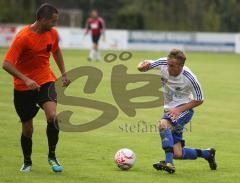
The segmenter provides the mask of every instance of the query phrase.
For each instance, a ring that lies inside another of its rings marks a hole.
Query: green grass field
[[[217,152],[218,171],[210,171],[207,162],[201,159],[193,161],[175,161],[177,172],[172,175],[162,172],[155,171],[152,167],[152,163],[164,158],[164,154],[161,148],[159,134],[154,130],[144,131],[145,127],[136,128],[139,121],[145,121],[148,127],[155,124],[162,116],[162,107],[147,109],[138,109],[136,117],[129,117],[121,111],[112,97],[110,83],[112,66],[122,63],[128,67],[128,73],[137,73],[136,66],[138,62],[144,59],[156,59],[167,54],[166,53],[146,52],[133,52],[133,56],[128,62],[117,61],[110,63],[103,62],[99,63],[94,62],[90,63],[86,61],[87,51],[82,51],[63,50],[67,70],[82,66],[93,66],[103,71],[103,79],[99,86],[94,94],[84,94],[83,89],[87,77],[76,80],[65,92],[69,95],[80,96],[110,103],[119,109],[118,117],[111,123],[101,128],[88,132],[61,132],[57,152],[58,158],[64,166],[64,172],[56,174],[51,171],[47,161],[47,140],[45,132],[46,123],[43,111],[40,111],[34,121],[33,152],[32,156],[33,164],[33,172],[26,174],[19,173],[19,169],[22,164],[22,156],[20,144],[21,123],[18,122],[18,117],[15,112],[12,101],[13,97],[12,78],[1,69],[0,74],[0,125],[0,183],[16,182],[21,183],[63,182],[67,183],[84,182],[90,183],[95,182],[106,182],[110,183],[123,182],[134,182],[149,183],[160,182],[164,183],[173,182],[183,183],[190,182],[204,182],[208,183],[217,182],[236,182],[240,180],[239,167],[240,142],[239,113],[240,68],[239,55],[220,53],[187,53],[188,58],[186,63],[198,77],[204,90],[205,102],[195,110],[195,115],[192,121],[192,133],[189,129],[185,133],[186,145],[190,147],[204,148],[215,147]],[[124,147],[130,148],[136,153],[137,159],[135,166],[129,171],[122,171],[116,167],[113,159],[116,151]],[[85,123],[90,120],[94,119],[101,113],[92,109],[59,105],[59,110],[74,110],[73,122]],[[3,60],[6,49],[0,49],[0,58]],[[53,61],[53,68],[59,76],[59,73]],[[150,72],[157,74],[157,70]]]

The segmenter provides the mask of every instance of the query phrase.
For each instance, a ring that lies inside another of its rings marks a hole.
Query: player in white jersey
[[[215,154],[216,150],[214,148],[204,149],[206,150],[185,147],[185,142],[183,139],[183,131],[184,127],[191,119],[193,115],[193,108],[198,106],[203,103],[203,93],[199,82],[196,77],[191,71],[188,67],[184,66],[186,58],[185,54],[181,50],[177,49],[172,49],[167,58],[161,58],[155,61],[151,60],[146,60],[140,63],[138,66],[139,71],[144,72],[149,70],[155,68],[159,69],[163,87],[164,105],[164,113],[162,118],[159,123],[159,127],[160,135],[162,143],[162,147],[165,152],[165,160],[158,163],[153,164],[153,167],[158,170],[163,170],[171,173],[175,173],[175,167],[173,163],[173,159],[186,159],[193,160],[199,157],[203,158],[207,160],[211,169],[212,170],[216,170],[217,166],[215,159]]]

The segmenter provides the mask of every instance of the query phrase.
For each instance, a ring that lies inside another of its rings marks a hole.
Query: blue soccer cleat
[[[57,160],[56,158],[49,158],[48,161],[50,165],[51,166],[53,171],[56,172],[62,172],[63,170],[63,168]]]

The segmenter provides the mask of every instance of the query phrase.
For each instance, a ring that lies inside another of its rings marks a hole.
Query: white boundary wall
[[[240,34],[236,34],[235,39],[235,53],[240,53]]]
[[[10,45],[10,44],[12,41],[14,37],[16,32],[17,32],[17,27],[13,25],[3,26],[0,25],[0,47],[5,47],[9,45]]]
[[[235,34],[231,33],[210,33],[192,32],[194,33],[188,32],[156,32],[146,31],[148,32],[140,31],[130,31],[128,40],[129,44],[129,49],[140,50],[156,51],[160,50],[164,50],[166,51],[173,48],[179,48],[184,50],[193,51],[211,51],[218,52],[216,51],[235,52]]]
[[[87,49],[91,48],[92,43],[91,42],[91,38],[90,34],[86,36],[84,36],[84,32],[86,32],[82,29],[72,28],[57,28],[58,31],[60,39],[60,45],[62,48],[71,49]],[[107,30],[106,33],[106,38],[104,41],[102,36],[100,39],[100,42],[99,42],[101,49],[107,50],[112,49],[112,50],[116,49],[119,50],[128,49],[128,34],[126,30]]]
[[[168,51],[173,48],[179,48],[184,50],[193,51],[228,52],[233,52],[240,53],[240,34],[232,33],[212,33],[190,32],[167,32],[145,31],[109,30],[106,31],[106,40],[100,39],[100,48],[106,50],[124,50],[128,49],[130,50],[153,51]],[[84,36],[84,29],[78,28],[57,27],[60,39],[60,47],[67,49],[89,49],[91,46],[91,39],[90,35]],[[19,25],[0,25],[0,47],[8,47],[15,35],[23,26]]]

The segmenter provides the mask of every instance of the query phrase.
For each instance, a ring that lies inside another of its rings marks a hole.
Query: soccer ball
[[[135,153],[132,150],[125,148],[118,150],[115,155],[115,161],[118,167],[123,170],[127,170],[131,168],[134,164],[136,159]]]

